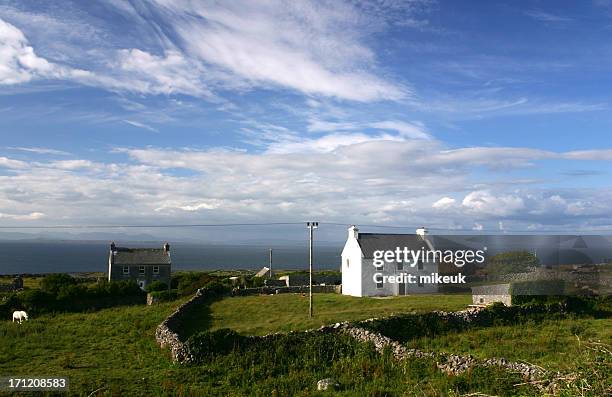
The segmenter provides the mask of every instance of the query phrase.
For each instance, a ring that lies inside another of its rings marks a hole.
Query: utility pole
[[[313,230],[318,228],[318,222],[307,222],[307,227],[309,230],[309,318],[313,318],[313,304],[312,285],[313,263]]]
[[[273,277],[272,262],[273,264],[273,251],[271,247],[269,250],[269,276],[271,280]]]

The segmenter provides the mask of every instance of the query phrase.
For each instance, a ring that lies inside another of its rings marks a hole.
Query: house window
[[[399,271],[403,270],[403,262],[397,262],[397,270]]]
[[[424,285],[422,281],[422,277],[420,276],[418,276],[418,287],[423,287]]]
[[[384,284],[383,283],[382,278],[381,276],[381,280],[380,282],[376,282],[376,288],[378,289],[382,289]]]
[[[346,262],[346,267],[348,268],[350,264],[350,261],[347,257]]]
[[[145,266],[140,266],[139,269],[139,273],[140,275],[144,275],[145,273]]]
[[[423,270],[424,266],[422,259],[421,261],[420,259],[417,263],[417,269],[419,270]]]
[[[122,270],[123,275],[129,275],[129,266],[124,266],[123,265]]]
[[[153,274],[154,274],[158,275],[159,273],[159,266],[154,266],[153,269]]]

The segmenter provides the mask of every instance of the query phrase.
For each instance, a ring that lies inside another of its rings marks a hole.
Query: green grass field
[[[308,319],[308,297],[300,294],[285,294],[262,296],[230,297],[213,303],[208,307],[202,306],[201,310],[195,313],[191,322],[185,325],[186,337],[198,331],[209,329],[230,328],[242,334],[261,335],[268,333],[310,329],[342,321],[353,321],[376,317],[385,317],[396,313],[417,312],[426,312],[434,310],[454,311],[466,308],[471,302],[471,297],[463,295],[426,295],[385,298],[359,298],[329,293],[331,294],[314,294],[314,319]]]
[[[586,360],[585,342],[600,342],[612,346],[612,319],[565,319],[563,320],[549,320],[542,322],[530,322],[514,326],[497,326],[441,335],[434,338],[424,337],[413,340],[407,343],[409,347],[440,352],[470,354],[478,358],[503,357],[513,361],[523,361],[542,366],[550,370],[563,371],[572,371]]]
[[[448,377],[436,369],[434,363],[426,360],[412,360],[397,362],[345,337],[321,336],[262,344],[245,351],[216,356],[201,365],[185,367],[171,363],[167,353],[160,350],[154,339],[155,328],[182,300],[152,306],[125,306],[88,313],[68,313],[36,317],[20,326],[7,321],[0,322],[0,376],[14,375],[65,376],[70,378],[72,395],[87,395],[94,390],[104,388],[96,395],[111,396],[149,395],[240,396],[331,395],[314,392],[316,380],[330,376],[337,378],[343,386],[335,395],[392,395],[456,396],[478,392],[494,395],[538,395],[536,390],[512,385],[522,382],[519,376],[498,371],[479,369],[460,376]],[[307,320],[308,300],[296,295],[258,296],[226,299],[214,302],[208,312],[199,313],[209,320],[198,319],[194,325],[209,324],[212,328],[231,327],[246,333],[262,333],[279,330],[302,329],[342,320],[353,320],[406,311],[453,310],[465,307],[467,296],[425,296],[385,299],[353,298],[329,294],[316,294],[315,299],[315,320]],[[501,356],[516,360],[525,360],[550,368],[570,369],[590,365],[588,350],[578,345],[573,333],[584,339],[609,339],[612,320],[569,319],[511,327],[496,327],[440,336],[434,339],[422,338],[409,343],[424,349],[467,353],[482,357]]]

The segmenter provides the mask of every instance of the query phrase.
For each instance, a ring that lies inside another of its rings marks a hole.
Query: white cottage
[[[348,228],[348,237],[342,252],[342,291],[343,295],[359,296],[388,296],[438,292],[435,284],[419,282],[420,276],[429,276],[438,271],[438,263],[419,260],[413,267],[410,261],[404,262],[388,261],[378,267],[374,266],[374,251],[394,251],[398,248],[416,251],[433,251],[434,248],[425,228],[416,229],[416,234],[395,234],[359,233],[359,229],[354,225]],[[389,282],[402,274],[406,277],[412,273],[414,282]],[[385,278],[386,282],[380,276],[393,276]]]

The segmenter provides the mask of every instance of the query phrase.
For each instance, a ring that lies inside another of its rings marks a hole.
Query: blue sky
[[[609,184],[612,156],[610,99],[612,82],[612,1],[374,1],[370,2],[188,1],[0,1],[0,222],[7,225],[118,223],[299,221],[314,218],[331,222],[421,225],[451,229],[562,230],[577,231],[610,229],[612,194]]]

